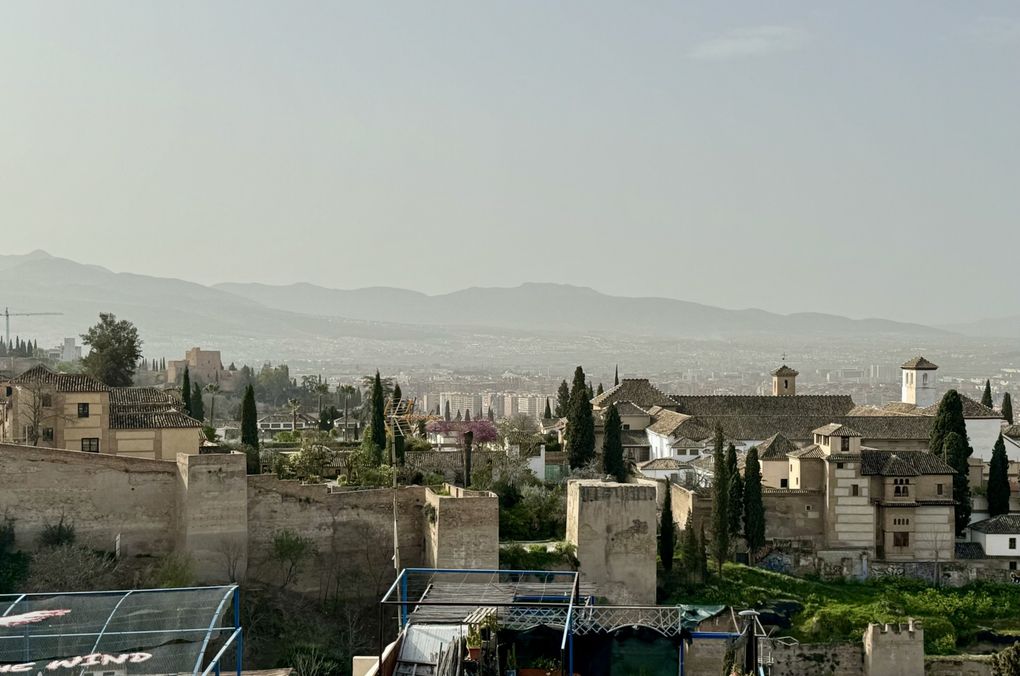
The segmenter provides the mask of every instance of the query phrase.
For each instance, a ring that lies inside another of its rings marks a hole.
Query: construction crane
[[[61,315],[64,313],[56,312],[39,312],[17,313],[12,313],[6,306],[3,314],[5,321],[5,345],[10,345],[10,317],[38,316],[56,316]]]

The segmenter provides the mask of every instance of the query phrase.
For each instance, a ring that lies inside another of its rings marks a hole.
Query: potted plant
[[[520,676],[559,676],[561,672],[561,664],[559,659],[544,657],[539,657],[532,660],[530,667],[520,669]]]
[[[470,625],[467,633],[466,640],[468,651],[468,659],[472,661],[478,662],[480,657],[482,641],[480,631],[478,625]]]

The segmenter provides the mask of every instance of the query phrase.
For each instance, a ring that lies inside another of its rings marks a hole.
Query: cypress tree
[[[967,443],[967,436],[966,425],[963,413],[962,399],[954,388],[946,392],[941,401],[934,420],[930,434],[929,449],[932,453],[942,453],[943,459],[952,464],[949,458],[945,453],[945,442],[948,435],[955,432]]]
[[[988,513],[992,517],[1009,512],[1010,486],[1008,476],[1009,463],[1006,452],[1002,435],[1000,433],[994,445],[989,467],[989,476],[987,488]]]
[[[552,418],[552,412],[549,399],[547,396],[545,403],[545,409],[543,415],[544,419],[548,420]],[[491,414],[491,408],[490,410],[490,416]]]
[[[471,417],[471,413],[470,409],[466,409],[465,412],[464,416],[464,420],[465,422],[469,422],[473,419]]]
[[[611,475],[617,482],[624,483],[627,478],[627,469],[624,460],[624,453],[621,435],[622,429],[622,421],[615,405],[610,405],[605,417],[602,456],[603,472],[607,475]]]
[[[182,379],[181,396],[184,412],[189,416],[193,417],[192,398],[192,391],[189,370],[187,366]]]
[[[451,409],[450,402],[448,399],[445,403],[444,414],[443,414],[445,421],[449,422],[452,420],[451,415]]]
[[[729,522],[729,534],[732,542],[740,537],[743,511],[743,494],[744,488],[737,461],[736,450],[732,443],[728,445],[726,456],[726,470],[729,481],[728,492],[728,502],[727,511]]]
[[[557,393],[557,402],[555,410],[555,416],[559,418],[567,417],[570,404],[570,390],[566,380],[563,380],[559,386]]]
[[[392,399],[394,403],[399,402],[402,398],[402,392],[400,387],[398,383],[394,383],[394,386],[392,395]]]
[[[259,444],[257,420],[257,412],[253,385],[248,384],[243,397],[241,411],[241,440],[242,444],[257,449],[259,448]]]
[[[681,546],[682,556],[686,572],[687,582],[693,582],[696,578],[699,566],[698,537],[693,526],[693,509],[688,512],[687,520],[681,538]],[[667,490],[669,493],[669,483],[667,483]]]
[[[455,417],[455,421],[459,422],[463,420],[463,417],[462,412],[459,408]]]
[[[191,416],[195,419],[201,421],[205,421],[204,412],[204,402],[202,394],[202,390],[198,382],[196,381],[193,386],[191,397]]]
[[[673,560],[676,546],[675,527],[672,516],[671,497],[671,492],[668,482],[660,522],[659,554],[662,564],[663,569],[667,572],[671,572],[673,565]]]
[[[371,441],[373,448],[374,464],[378,466],[382,463],[382,453],[386,446],[387,440],[384,412],[384,398],[383,387],[378,369],[373,382],[371,408]]]
[[[955,511],[955,523],[957,535],[962,535],[967,527],[972,509],[968,475],[967,470],[967,460],[970,450],[964,438],[955,432],[950,432],[945,440],[943,453],[949,464],[953,466],[956,471],[953,476],[953,497],[956,504]],[[964,471],[958,470],[962,466]]]
[[[989,408],[993,408],[993,402],[991,389],[990,384],[990,380],[986,380],[985,386],[981,400],[981,404]]]
[[[618,364],[615,369],[614,376],[614,387],[619,386],[620,382],[619,379]]]
[[[752,447],[748,452],[745,464],[743,505],[744,513],[743,517],[745,538],[747,542],[749,556],[749,560],[753,565],[755,553],[765,544],[765,516],[762,495],[761,471],[757,447]]]
[[[723,432],[721,426],[717,424],[715,431],[713,462],[713,537],[712,546],[713,554],[716,560],[718,574],[722,576],[722,567],[729,554],[729,517],[728,513],[729,499],[729,479],[723,446],[724,442]]]
[[[463,451],[464,455],[464,486],[467,487],[471,485],[473,432],[469,430],[464,432],[463,439],[464,447]]]
[[[1005,392],[1002,399],[1001,410],[1002,418],[1011,425],[1014,424],[1014,418],[1011,400],[1011,396],[1009,392]]]
[[[490,422],[494,422],[495,417],[493,408],[490,406],[488,409],[487,413],[487,417]],[[547,401],[547,408],[548,406],[548,399]]]
[[[602,383],[600,382],[597,388],[596,392],[596,396],[602,395],[604,393],[604,389]]]
[[[595,438],[593,413],[583,368],[579,365],[575,371],[567,417],[567,448],[570,468],[581,468],[595,457]]]
[[[586,387],[586,393],[589,400],[593,399],[595,395],[594,390],[591,383],[589,382]]]
[[[704,522],[700,524],[700,531],[698,543],[698,567],[697,567],[699,578],[703,579],[707,578],[708,574],[709,545],[707,540]]]

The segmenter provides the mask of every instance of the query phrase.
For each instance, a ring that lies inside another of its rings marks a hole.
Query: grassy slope
[[[804,610],[793,617],[793,623],[788,633],[803,641],[818,642],[859,639],[869,622],[897,622],[912,617],[924,622],[926,651],[933,654],[951,653],[971,642],[977,631],[987,628],[1009,633],[1020,633],[1020,589],[1012,585],[977,583],[958,589],[936,589],[918,581],[825,582],[798,578],[740,565],[726,564],[722,581],[714,577],[705,584],[688,587],[677,583],[667,584],[667,603],[722,603],[740,608],[758,607],[769,601],[784,599],[795,600],[804,606]]]

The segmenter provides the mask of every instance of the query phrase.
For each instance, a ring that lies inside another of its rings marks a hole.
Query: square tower
[[[771,372],[772,378],[772,392],[773,396],[794,396],[796,393],[796,378],[800,373],[784,363],[781,367]]]
[[[922,356],[918,356],[908,361],[901,366],[902,376],[902,401],[922,408],[934,405],[937,401],[936,380],[936,374],[937,366]]]

